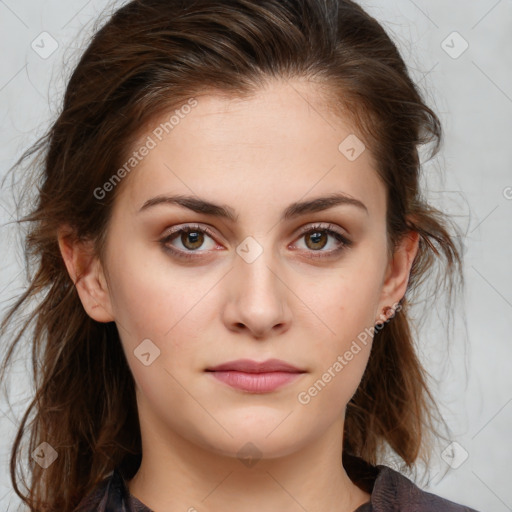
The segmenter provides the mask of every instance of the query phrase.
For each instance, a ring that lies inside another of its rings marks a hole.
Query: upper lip
[[[271,359],[261,362],[245,359],[237,360],[228,362],[212,367],[207,368],[206,371],[237,371],[249,373],[287,372],[294,373],[303,373],[304,371],[284,361],[276,359]]]

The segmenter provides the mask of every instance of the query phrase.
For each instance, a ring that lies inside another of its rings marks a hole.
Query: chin
[[[230,430],[234,437],[224,435],[219,438],[212,439],[210,436],[208,439],[203,438],[200,443],[202,447],[218,455],[232,458],[236,458],[243,462],[247,460],[274,459],[287,456],[297,451],[302,446],[308,445],[308,440],[303,436],[303,432],[296,428],[294,433],[288,429],[282,429],[278,434],[276,430],[269,435],[267,429],[263,430],[257,426],[244,425],[243,428],[236,430]],[[294,438],[298,431],[302,434],[300,438]]]

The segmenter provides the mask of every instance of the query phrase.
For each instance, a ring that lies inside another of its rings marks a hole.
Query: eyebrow
[[[204,214],[227,219],[233,222],[237,221],[238,215],[231,207],[214,203],[200,198],[196,196],[180,195],[175,195],[169,196],[161,195],[147,200],[140,209],[139,212],[143,211],[155,206],[165,204],[178,205],[198,213]],[[361,201],[343,193],[334,193],[326,196],[290,204],[284,211],[281,218],[282,221],[289,220],[303,215],[323,211],[338,206],[343,205],[354,206],[364,211],[368,214],[368,209]]]

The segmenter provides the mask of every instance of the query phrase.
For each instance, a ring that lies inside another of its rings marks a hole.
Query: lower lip
[[[216,371],[211,373],[217,379],[225,383],[234,388],[254,393],[265,393],[273,391],[294,380],[303,373],[279,372],[255,373],[248,373],[237,371]]]

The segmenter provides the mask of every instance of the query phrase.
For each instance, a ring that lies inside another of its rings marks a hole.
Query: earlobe
[[[395,250],[386,270],[386,276],[383,285],[379,309],[387,307],[392,307],[402,299],[407,289],[411,268],[418,251],[419,245],[419,233],[415,231],[410,231],[403,236]]]
[[[69,274],[76,288],[85,311],[91,318],[99,322],[109,322],[114,321],[108,286],[100,260],[93,252],[93,241],[78,241],[72,235],[71,229],[67,226],[59,229],[58,236],[58,241],[61,254]]]

